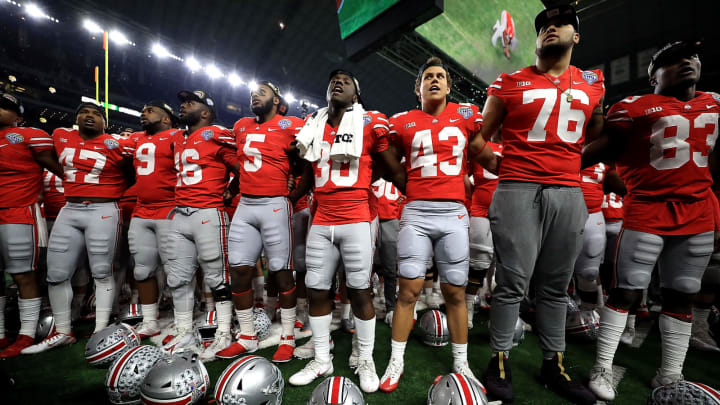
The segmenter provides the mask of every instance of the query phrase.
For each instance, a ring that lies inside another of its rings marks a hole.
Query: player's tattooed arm
[[[308,193],[314,185],[314,177],[313,168],[311,163],[307,161],[303,161],[303,169],[300,182],[296,184],[294,189],[290,192],[288,198],[290,199],[291,203],[295,204],[298,200]]]
[[[397,158],[397,154],[393,145],[390,145],[390,147],[384,151],[373,154],[374,161],[378,162],[380,171],[383,178],[388,181],[392,182],[399,191],[404,194],[407,180],[407,175],[404,167],[400,163]]]
[[[48,170],[59,177],[59,178],[64,179],[64,175],[63,166],[59,162],[58,158],[54,150],[47,150],[37,153],[35,156],[35,160],[44,168]]]
[[[586,128],[586,144],[596,139],[601,135],[604,123],[603,107],[604,99],[605,98],[601,98],[598,105],[593,111],[589,121]]]

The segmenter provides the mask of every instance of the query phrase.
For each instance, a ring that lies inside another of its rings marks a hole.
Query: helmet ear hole
[[[170,381],[168,382],[162,386],[160,387],[163,388],[169,388],[171,386],[171,382]]]

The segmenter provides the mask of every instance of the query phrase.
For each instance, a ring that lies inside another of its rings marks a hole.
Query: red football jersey
[[[604,218],[606,222],[617,222],[623,220],[623,198],[615,193],[611,193],[603,195],[603,200],[601,206]]]
[[[583,194],[588,212],[589,214],[600,212],[602,208],[604,194],[603,189],[603,184],[604,178],[608,170],[608,166],[602,162],[586,168],[580,172],[581,183],[580,184]]]
[[[60,210],[66,203],[64,195],[64,190],[61,179],[51,172],[44,170],[43,173],[43,204],[42,206],[44,215],[46,219],[55,220]]]
[[[399,214],[399,205],[398,200],[401,194],[392,183],[381,178],[372,183],[372,190],[378,202],[378,215],[380,220],[397,219]]]
[[[298,212],[309,207],[309,202],[312,197],[312,193],[310,192],[302,196],[295,204],[293,208],[293,212]],[[298,176],[296,179],[296,184],[299,184],[302,178],[302,176]]]
[[[0,189],[3,195],[0,199],[0,208],[15,208],[26,207],[36,203],[42,188],[42,168],[35,160],[36,155],[41,152],[52,150],[52,141],[48,134],[40,129],[25,127],[10,127],[0,131]]]
[[[482,128],[482,116],[477,106],[469,104],[458,104],[450,102],[442,113],[436,117],[419,110],[413,110],[396,114],[390,120],[390,138],[404,154],[407,176],[406,194],[408,201],[419,200],[454,200],[462,203],[465,199],[464,177],[468,170],[467,148],[470,141]]]
[[[629,191],[624,200],[624,228],[657,234],[688,235],[714,230],[713,205],[710,199],[712,180],[708,166],[708,156],[714,147],[718,132],[718,120],[720,116],[720,95],[698,91],[693,99],[686,102],[671,97],[653,94],[626,98],[612,106],[607,117],[607,130],[623,138],[625,142],[624,154],[616,161],[616,169]]]
[[[472,162],[471,165],[474,184],[472,196],[472,202],[470,211],[470,215],[476,217],[487,217],[489,208],[492,200],[493,195],[498,183],[498,176],[491,173],[476,162]],[[496,156],[502,157],[503,145],[488,141],[488,145]]]
[[[387,120],[384,114],[374,111],[366,111],[364,118],[365,122],[363,134],[363,149],[361,157],[346,163],[330,160],[329,155],[332,145],[336,139],[336,129],[326,123],[321,148],[321,158],[312,164],[315,175],[315,187],[313,197],[317,204],[317,211],[313,218],[313,224],[328,225],[335,225],[360,222],[368,222],[372,219],[370,215],[369,200],[370,185],[372,174],[372,159],[370,154],[387,150],[388,146],[387,135],[388,131]]]
[[[177,182],[177,176],[172,149],[173,136],[179,130],[174,128],[151,135],[144,132],[133,133],[127,141],[127,149],[133,153],[136,178],[137,205],[132,216],[151,219],[165,219],[175,205],[175,186]]]
[[[290,171],[290,163],[288,154],[291,144],[295,139],[295,135],[304,124],[302,119],[295,117],[285,117],[277,114],[272,119],[261,124],[257,123],[256,118],[246,117],[237,121],[232,129],[236,138],[238,159],[240,163],[240,183],[247,194],[265,196],[287,196],[289,192],[287,188],[287,182]]]
[[[503,99],[506,113],[502,126],[503,160],[499,170],[499,180],[511,180],[578,187],[582,148],[584,143],[586,124],[605,93],[603,74],[600,70],[584,71],[572,66],[557,78],[538,72],[535,66],[530,66],[510,74],[503,73],[489,86],[488,94]],[[568,103],[568,94],[573,96]]]
[[[102,134],[92,139],[86,140],[80,137],[78,130],[66,128],[58,128],[52,134],[55,150],[64,169],[65,178],[63,182],[66,197],[97,197],[119,199],[128,186],[121,167],[123,159],[131,158],[132,154],[126,150],[121,143],[122,138],[108,134]]]
[[[178,131],[173,136],[173,147],[177,178],[175,193],[175,201],[177,206],[184,206],[200,208],[223,208],[222,195],[226,188],[229,180],[228,168],[234,165],[237,160],[235,139],[229,129],[216,125],[201,128],[186,136],[186,131]]]
[[[134,184],[127,189],[126,189],[119,201],[119,205],[121,210],[123,222],[128,224],[134,214],[137,204],[138,195],[137,184]]]

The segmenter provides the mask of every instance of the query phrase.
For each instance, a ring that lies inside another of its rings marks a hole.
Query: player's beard
[[[571,38],[570,40],[564,41],[559,41],[555,43],[536,48],[535,54],[541,58],[551,58],[558,57],[565,53],[569,49],[573,46],[573,42]]]
[[[267,114],[271,111],[273,106],[272,99],[271,99],[266,102],[261,104],[256,107],[251,107],[253,114],[254,114],[259,117],[265,116]]]
[[[180,124],[184,125],[185,126],[191,127],[197,124],[200,120],[201,119],[199,110],[195,112],[187,112],[182,115],[179,119]]]
[[[159,120],[154,122],[149,122],[144,125],[143,124],[143,129],[146,133],[151,135],[156,133],[158,132],[162,122],[163,121]]]

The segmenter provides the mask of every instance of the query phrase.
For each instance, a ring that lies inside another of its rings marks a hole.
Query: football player
[[[122,144],[120,138],[106,133],[107,121],[103,108],[93,103],[83,102],[76,109],[76,123],[79,129],[58,128],[52,133],[54,147],[65,174],[63,184],[67,203],[61,210],[53,226],[49,241],[47,257],[48,269],[48,293],[55,322],[55,331],[39,343],[22,350],[23,354],[39,353],[60,346],[72,344],[76,341],[71,329],[71,303],[73,295],[71,279],[83,254],[87,251],[90,269],[95,285],[96,308],[95,333],[107,326],[112,309],[116,288],[113,273],[119,235],[122,225],[122,216],[118,203],[123,193],[134,180],[131,155]]]
[[[250,94],[251,109],[256,116],[239,119],[234,125],[233,132],[237,140],[237,149],[240,166],[239,182],[243,193],[232,221],[228,240],[229,246],[233,299],[240,330],[237,340],[227,349],[216,354],[221,358],[230,358],[257,350],[258,342],[253,321],[253,279],[258,259],[264,251],[268,261],[269,275],[278,287],[282,332],[279,346],[272,360],[276,362],[287,362],[291,360],[295,345],[294,332],[296,317],[296,303],[295,286],[292,269],[292,231],[291,226],[292,206],[288,198],[288,179],[291,174],[290,150],[295,134],[302,126],[302,120],[295,117],[285,117],[277,112],[282,99],[279,88],[267,81],[261,83]],[[275,305],[270,310],[275,311]]]
[[[334,370],[330,353],[331,302],[329,291],[338,266],[341,260],[345,271],[345,279],[353,311],[359,352],[358,365],[355,373],[359,375],[361,389],[366,392],[376,392],[379,383],[372,354],[374,345],[376,320],[371,294],[370,281],[372,262],[372,241],[369,199],[373,160],[380,161],[387,166],[399,188],[404,187],[404,174],[387,142],[388,124],[384,114],[374,111],[364,111],[360,97],[360,87],[356,78],[349,72],[335,69],[330,75],[326,95],[328,106],[311,115],[297,137],[299,154],[309,162],[304,171],[301,182],[293,192],[293,199],[304,194],[314,183],[313,199],[318,205],[306,240],[306,284],[310,301],[309,321],[313,334],[315,357],[300,371],[290,377],[289,383],[293,385],[307,385],[318,377],[332,374]]]
[[[23,120],[24,108],[19,98],[9,93],[0,93],[0,187],[3,191],[3,197],[0,202],[0,269],[8,272],[18,286],[19,296],[18,301],[20,321],[20,331],[13,344],[5,337],[4,310],[6,299],[4,295],[4,282],[0,284],[3,288],[0,292],[0,352],[0,358],[16,357],[24,349],[33,344],[41,305],[41,296],[36,275],[37,266],[39,258],[39,239],[46,239],[48,235],[41,235],[44,228],[38,221],[43,221],[37,201],[42,189],[43,179],[42,175],[44,167],[62,178],[63,172],[53,151],[51,139],[48,134],[37,128],[19,127]]]
[[[583,71],[570,64],[573,48],[581,40],[578,31],[579,21],[572,6],[564,5],[543,10],[536,17],[536,63],[511,74],[501,74],[489,88],[484,111],[483,137],[488,140],[502,126],[503,155],[498,184],[489,213],[494,245],[497,253],[496,282],[491,309],[490,345],[493,352],[486,374],[486,387],[490,396],[503,401],[511,401],[514,397],[508,357],[520,306],[533,274],[537,309],[537,329],[543,354],[541,377],[544,384],[557,393],[577,403],[595,403],[594,395],[566,373],[563,364],[565,344],[566,293],[573,271],[574,262],[582,247],[583,229],[588,216],[579,182],[581,151],[585,137],[592,140],[602,128],[602,100],[604,93],[603,75],[601,71]],[[471,151],[481,150],[480,138],[471,145]]]
[[[177,177],[175,192],[175,208],[171,215],[170,229],[168,235],[167,284],[172,290],[177,335],[162,348],[169,353],[184,348],[198,350],[193,329],[194,292],[192,282],[198,263],[201,268],[205,283],[210,287],[215,303],[218,325],[213,342],[200,354],[203,361],[213,361],[217,351],[227,348],[232,342],[230,331],[232,312],[230,280],[227,257],[227,242],[228,220],[223,208],[223,194],[229,179],[228,170],[236,171],[235,140],[229,129],[213,124],[216,118],[215,103],[205,91],[180,91],[177,96],[181,102],[179,121],[187,130],[175,132],[171,146],[173,151]]]
[[[137,203],[131,218],[128,234],[129,248],[135,262],[134,275],[137,286],[143,321],[134,327],[142,339],[160,334],[158,323],[158,283],[156,277],[156,269],[161,265],[166,268],[168,253],[168,242],[167,238],[170,225],[169,214],[175,206],[174,194],[177,177],[172,150],[173,135],[177,130],[177,119],[172,108],[165,101],[155,100],[146,104],[141,113],[140,121],[144,131],[135,133],[130,136],[128,144],[134,154],[134,162],[136,177]]]
[[[659,323],[662,345],[661,365],[651,382],[653,388],[683,379],[682,369],[691,334],[693,297],[700,290],[702,278],[713,251],[715,223],[714,212],[718,203],[711,190],[712,178],[708,165],[717,136],[720,113],[720,95],[696,91],[701,66],[697,51],[697,43],[673,42],[662,47],[651,59],[647,72],[655,93],[629,97],[613,105],[607,115],[606,134],[584,150],[584,164],[590,165],[601,158],[612,159],[628,190],[623,202],[624,218],[616,249],[614,283],[607,302],[602,311],[595,364],[590,373],[589,387],[601,400],[612,400],[616,394],[613,383],[612,363],[630,308],[640,300],[643,290],[649,286],[653,268],[657,263],[663,300]]]
[[[394,185],[382,178],[378,178],[372,185],[372,191],[378,200],[378,207],[379,229],[376,239],[376,247],[374,261],[375,270],[381,278],[381,283],[379,289],[382,293],[386,310],[385,323],[391,326],[397,299],[397,239],[399,231],[399,207],[398,200],[401,194]]]
[[[464,205],[465,195],[465,178],[467,163],[467,144],[482,128],[482,117],[477,107],[469,104],[457,104],[446,101],[452,84],[447,66],[438,57],[431,57],[419,68],[414,90],[422,108],[396,114],[390,120],[391,140],[406,158],[407,182],[407,203],[403,209],[398,238],[398,267],[399,287],[398,300],[392,321],[391,358],[381,381],[381,389],[389,393],[395,390],[404,371],[404,352],[413,324],[414,306],[423,287],[428,263],[434,255],[446,305],[453,355],[453,371],[475,380],[467,361],[468,316],[464,297],[468,276],[469,256],[468,213]],[[482,155],[492,166],[497,162],[489,147]],[[486,145],[480,140],[481,147]]]

